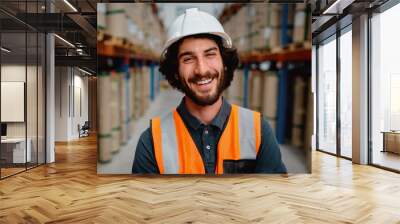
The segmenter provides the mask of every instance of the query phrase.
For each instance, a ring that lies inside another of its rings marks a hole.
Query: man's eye
[[[216,55],[215,53],[210,53],[206,54],[206,57],[212,57]]]
[[[189,57],[190,58],[184,58],[183,61],[185,62],[189,62],[193,59]]]

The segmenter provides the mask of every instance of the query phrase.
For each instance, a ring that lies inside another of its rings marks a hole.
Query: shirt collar
[[[230,114],[231,110],[231,106],[223,97],[222,101],[222,105],[220,110],[211,122],[210,125],[214,126],[220,129],[221,130],[223,130],[225,124]],[[200,121],[188,111],[184,102],[184,97],[181,101],[181,102],[177,108],[177,110],[179,114],[182,118],[186,125],[188,125],[192,128],[196,130],[201,127],[202,123],[201,121]]]

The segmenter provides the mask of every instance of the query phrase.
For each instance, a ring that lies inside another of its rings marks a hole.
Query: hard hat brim
[[[223,32],[200,32],[198,33],[193,33],[189,35],[182,36],[168,40],[165,44],[162,51],[161,56],[162,59],[164,59],[169,47],[175,43],[189,36],[191,36],[203,34],[210,34],[215,35],[221,38],[222,40],[222,42],[225,48],[231,48],[232,46],[232,42],[230,36]]]

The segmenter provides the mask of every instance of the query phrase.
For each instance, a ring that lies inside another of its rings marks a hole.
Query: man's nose
[[[207,62],[202,58],[198,58],[195,69],[195,73],[198,74],[202,75],[206,74],[209,70],[209,68]]]

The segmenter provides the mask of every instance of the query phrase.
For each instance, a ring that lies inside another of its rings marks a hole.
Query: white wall
[[[1,68],[1,81],[21,81],[25,82],[25,77],[26,73],[25,68],[26,70],[25,64],[23,65],[2,65]],[[32,66],[28,66],[28,74],[30,69],[34,69],[33,68]]]
[[[83,125],[88,119],[88,78],[81,72],[78,69],[70,67],[56,67],[56,89],[55,100],[56,114],[55,112],[56,120],[56,132],[55,141],[67,141],[79,138],[78,128],[78,124]],[[82,113],[79,113],[79,103],[81,106]],[[80,98],[81,103],[78,102]],[[81,97],[78,97],[80,93]]]
[[[38,154],[39,163],[45,163],[45,141],[44,137],[45,133],[45,114],[44,109],[45,103],[44,74],[41,66],[25,66],[25,64],[2,64],[1,69],[2,81],[21,82],[26,82],[26,106],[24,102],[20,112],[26,112],[26,120],[22,122],[7,122],[7,137],[14,138],[24,138],[26,135],[28,139],[30,139],[33,161],[36,161],[37,152]],[[13,113],[13,111],[6,111],[9,110],[14,110],[10,107],[2,107],[0,110]],[[7,95],[2,95],[2,98],[7,97]],[[49,158],[47,162],[53,162]]]
[[[56,67],[55,70],[55,128],[55,141],[68,141],[68,124],[69,111],[68,113],[69,105],[68,101],[69,99],[68,92],[69,92],[68,88],[70,83],[69,70],[67,67]]]
[[[25,77],[27,72],[28,75],[32,74],[36,74],[36,67],[30,66],[21,65],[17,64],[11,64],[7,65],[2,65],[1,68],[1,81],[13,81],[24,82],[26,83]],[[7,122],[7,136],[10,137],[25,137],[25,130],[26,122]],[[29,92],[27,93],[28,97],[36,97],[36,92],[32,93]],[[33,120],[31,116],[34,114],[28,114],[28,121],[30,122]],[[28,128],[32,127],[32,124],[28,124]],[[1,110],[7,110],[7,108],[1,108]]]
[[[80,73],[80,72],[78,69],[79,75],[78,74],[77,76],[75,72],[75,83],[73,84],[77,87],[81,88],[81,92],[82,96],[81,101],[82,99],[82,116],[80,116],[80,121],[83,122],[88,120],[88,77],[86,76],[80,76],[84,73]],[[76,72],[77,70],[74,71]]]

